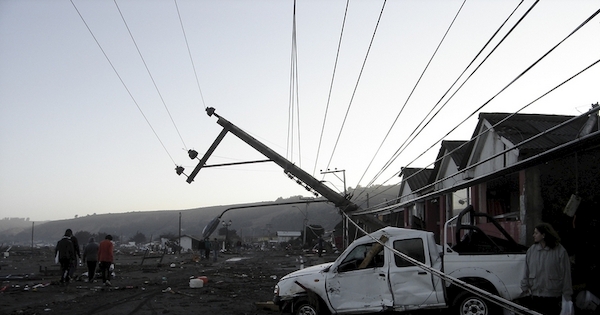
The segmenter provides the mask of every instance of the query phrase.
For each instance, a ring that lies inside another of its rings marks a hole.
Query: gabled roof
[[[517,114],[503,122],[500,122],[511,114],[493,113],[482,113],[479,120],[485,119],[493,125],[500,124],[494,128],[498,134],[506,138],[513,143],[516,144],[537,135],[570,119],[574,118],[574,116],[544,115],[534,114]],[[542,150],[554,147],[567,142],[576,138],[587,118],[583,117],[550,132],[545,136],[540,137],[526,144],[524,148]]]
[[[579,133],[588,118],[584,116],[579,117],[573,121],[561,127],[546,133],[545,132],[550,129],[559,125],[575,117],[575,116],[534,114],[489,113],[480,113],[478,124],[474,131],[472,139],[474,139],[483,131],[485,122],[489,123],[497,134],[515,145],[540,134],[545,134],[525,143],[519,147],[520,156],[528,156],[554,148],[577,138]],[[468,152],[471,152],[476,141],[471,139],[468,146]],[[461,169],[465,167],[469,159],[464,159],[461,165]],[[596,126],[593,130],[597,130]]]
[[[450,157],[460,171],[462,162],[466,155],[468,155],[468,148],[467,141],[461,140],[444,140],[441,144],[440,149],[436,158],[433,171],[430,173],[429,183],[433,183],[435,181],[440,170],[444,155],[448,152],[450,154],[446,158]]]
[[[414,191],[424,187],[429,184],[429,179],[434,169],[412,168],[404,167],[399,175],[403,177],[400,188],[400,192],[402,192],[406,184],[408,184],[411,190]]]
[[[183,238],[187,237],[193,240],[200,241],[201,241],[203,240],[199,238],[191,235],[185,234],[186,235],[181,235],[181,238]],[[178,237],[174,237],[176,238],[173,238],[173,240],[176,239],[178,239]]]

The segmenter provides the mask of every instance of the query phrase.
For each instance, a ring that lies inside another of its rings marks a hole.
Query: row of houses
[[[252,240],[254,243],[259,244],[263,247],[270,248],[278,244],[292,241],[301,237],[301,231],[276,231],[276,237],[265,236],[267,237],[259,237]],[[201,238],[186,234],[174,241],[179,243],[183,252],[194,251],[198,251],[204,248],[205,241]],[[219,249],[224,249],[225,243],[225,239],[221,236],[211,238],[211,246],[218,246]]]
[[[439,242],[443,234],[444,222],[453,217],[468,205],[472,205],[477,212],[485,213],[496,218],[509,234],[521,244],[531,245],[534,227],[541,222],[549,222],[559,232],[563,244],[574,260],[581,276],[592,273],[598,278],[600,268],[593,257],[598,248],[596,231],[600,226],[600,134],[598,126],[598,104],[594,104],[589,111],[579,116],[544,115],[536,114],[481,113],[471,139],[442,141],[435,161],[427,168],[404,167],[401,171],[401,182],[397,203],[380,209],[361,212],[375,214],[388,225],[433,231]]]
[[[590,112],[580,116],[568,116],[525,114],[481,113],[471,141],[443,141],[433,168],[404,168],[401,173],[402,181],[398,197],[399,204],[384,220],[394,225],[431,230],[439,237],[443,228],[442,223],[469,204],[473,205],[477,211],[487,213],[502,220],[505,228],[521,243],[530,243],[533,226],[541,221],[552,223],[560,229],[563,225],[565,208],[571,198],[580,198],[580,208],[575,214],[592,211],[593,206],[598,204],[599,165],[598,160],[598,107],[594,106]]]

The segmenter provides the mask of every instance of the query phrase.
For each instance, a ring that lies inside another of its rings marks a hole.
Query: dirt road
[[[58,266],[54,264],[52,254],[34,255],[15,255],[3,258],[0,264],[0,277],[2,281],[0,288],[0,314],[221,314],[250,314],[267,315],[280,314],[269,304],[273,296],[273,288],[280,277],[300,267],[300,253],[288,251],[246,251],[239,254],[224,254],[219,257],[217,262],[201,260],[194,254],[164,255],[162,262],[146,260],[141,266],[142,256],[117,254],[115,262],[115,277],[112,282],[112,287],[102,286],[102,282],[90,283],[84,282],[85,277],[66,286],[59,286]],[[320,258],[312,256],[303,256],[305,266],[311,265],[335,259],[327,256]],[[190,288],[190,279],[205,276],[209,281],[200,288]],[[84,267],[78,267],[77,274],[85,272]]]

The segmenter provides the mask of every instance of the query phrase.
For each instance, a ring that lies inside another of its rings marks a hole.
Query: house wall
[[[399,202],[405,202],[412,199],[416,197],[416,196],[412,191],[412,189],[408,186],[410,185],[403,185],[403,189],[400,191],[399,196]]]
[[[182,247],[182,251],[194,250],[198,250],[198,249],[200,245],[200,241],[192,238],[188,236],[182,236],[180,240],[180,246]]]
[[[193,243],[191,238],[187,237],[181,237],[180,243],[181,242],[180,246],[182,247],[182,251],[187,251],[193,249],[192,245]]]
[[[438,190],[455,186],[455,185],[464,181],[462,173],[458,173],[458,169],[456,164],[452,160],[451,156],[446,156],[443,161],[441,166],[440,171],[436,179],[445,179],[435,185],[435,189]],[[449,153],[446,150],[445,154]]]
[[[487,133],[479,139],[478,144],[479,144],[475,149],[476,154],[472,155],[469,165],[474,165],[513,146],[493,131]],[[476,177],[482,176],[504,168],[516,163],[518,160],[518,149],[514,149],[494,158],[477,165],[473,169],[469,171],[470,175]]]
[[[441,220],[440,208],[441,208],[437,198],[429,200],[424,203],[425,209],[425,229],[433,232],[436,242],[440,243],[440,230],[441,232],[440,225],[440,218]]]
[[[520,234],[519,241],[523,244],[533,244],[533,227],[542,221],[542,213],[544,208],[542,194],[542,189],[540,179],[540,170],[538,166],[535,166],[522,171],[523,175],[519,178],[525,182],[519,184],[522,189],[521,195],[523,200],[521,212],[522,222],[522,226],[520,230]]]

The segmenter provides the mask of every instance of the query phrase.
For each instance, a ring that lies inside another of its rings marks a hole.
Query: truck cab
[[[437,269],[441,268],[441,247],[435,243],[433,233],[422,231],[391,227],[386,227],[354,241],[334,262],[316,266],[294,272],[282,278],[276,288],[275,303],[279,305],[282,311],[298,314],[312,313],[316,314],[337,313],[366,313],[390,310],[406,310],[445,307],[443,281],[394,253],[390,248],[402,252],[427,265]],[[380,245],[375,239],[382,240],[390,247]]]
[[[518,244],[493,219],[474,211],[472,207],[468,207],[457,216],[446,223],[445,235],[453,234],[457,241],[451,247],[449,241],[443,240],[444,246],[436,244],[433,232],[392,227],[386,227],[357,239],[333,262],[315,266],[293,272],[281,278],[275,288],[274,303],[278,305],[282,313],[305,314],[355,314],[388,311],[406,311],[445,308],[453,308],[454,313],[463,315],[472,314],[487,315],[499,313],[501,309],[499,304],[508,303],[521,294],[520,281],[523,275],[526,247]],[[483,225],[488,232],[493,225],[501,231],[495,235],[491,235],[478,227]]]

